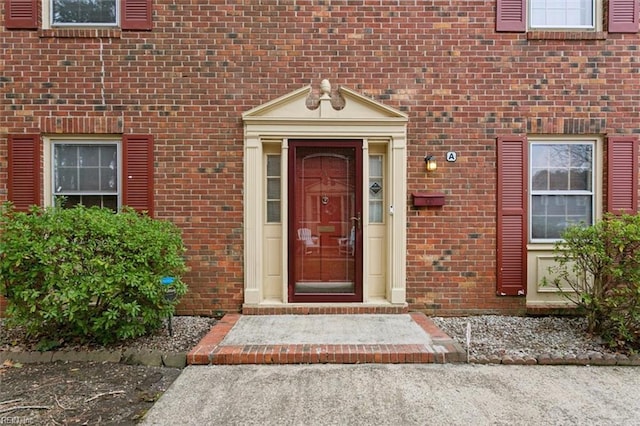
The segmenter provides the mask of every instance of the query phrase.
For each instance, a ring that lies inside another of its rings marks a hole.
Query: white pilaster
[[[406,132],[394,136],[391,143],[393,186],[392,201],[393,211],[391,231],[392,235],[390,239],[390,273],[391,283],[390,302],[394,304],[406,304],[406,211],[407,207],[406,202],[406,176],[407,172],[406,163],[407,159],[406,150]]]
[[[261,303],[262,275],[262,237],[262,203],[260,202],[263,198],[262,190],[263,186],[261,181],[262,171],[262,156],[261,144],[258,137],[253,137],[245,140],[244,183],[244,238],[245,242],[244,249],[244,268],[245,272],[244,291],[244,304],[257,304]]]

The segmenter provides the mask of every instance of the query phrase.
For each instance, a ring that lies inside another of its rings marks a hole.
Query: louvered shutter
[[[152,0],[121,0],[121,28],[124,30],[152,30]]]
[[[497,214],[497,294],[504,296],[518,296],[526,294],[526,268],[527,200],[526,193],[527,181],[527,139],[523,136],[498,137],[498,155]]]
[[[526,0],[497,0],[496,31],[503,32],[526,32]]]
[[[608,176],[607,195],[607,210],[612,213],[618,213],[622,212],[630,214],[635,214],[638,209],[638,141],[636,136],[619,136],[617,137],[609,137],[607,143],[608,144],[607,151],[608,159],[607,172]]]
[[[609,12],[608,31],[612,33],[637,33],[639,29],[639,4],[638,0],[609,0]]]
[[[40,136],[36,134],[22,134],[18,135],[9,135],[8,158],[8,198],[14,205],[17,210],[22,211],[28,211],[30,206],[40,204]]]
[[[37,14],[38,9],[37,6],[37,0],[5,0],[5,25],[6,29],[38,29]]]
[[[133,208],[140,212],[145,211],[151,216],[153,216],[154,193],[153,186],[153,139],[152,135],[123,135],[123,204]]]

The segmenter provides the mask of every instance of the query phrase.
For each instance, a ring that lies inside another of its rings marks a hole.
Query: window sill
[[[117,28],[57,28],[55,29],[40,29],[38,33],[40,38],[121,38],[121,29]]]
[[[607,36],[607,32],[599,31],[594,32],[592,31],[529,31],[527,34],[527,40],[606,40]]]

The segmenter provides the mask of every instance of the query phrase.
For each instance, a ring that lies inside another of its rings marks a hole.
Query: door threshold
[[[408,313],[408,304],[393,304],[383,299],[379,301],[373,301],[365,303],[290,303],[288,304],[276,301],[266,301],[257,305],[243,305],[242,310],[242,314],[247,315],[287,315],[338,314],[401,314]]]

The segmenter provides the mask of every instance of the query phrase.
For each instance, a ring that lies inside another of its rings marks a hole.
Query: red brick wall
[[[173,220],[184,230],[191,270],[186,278],[192,291],[181,306],[180,313],[211,314],[218,310],[238,310],[242,302],[243,276],[243,140],[241,112],[308,84],[318,87],[324,77],[409,114],[408,202],[413,191],[446,192],[444,208],[408,209],[407,293],[410,307],[431,313],[516,312],[524,307],[524,299],[496,297],[496,194],[496,135],[513,133],[557,133],[622,134],[639,133],[640,83],[638,77],[638,34],[599,34],[588,40],[543,39],[534,35],[495,32],[495,1],[334,0],[182,1],[154,0],[153,31],[2,31],[3,66],[0,70],[2,109],[0,117],[0,202],[7,197],[7,133],[62,132],[66,125],[88,132],[153,133],[156,147],[156,217]],[[437,172],[426,175],[422,158],[428,153],[440,159]],[[443,161],[446,151],[458,152],[456,164]]]

